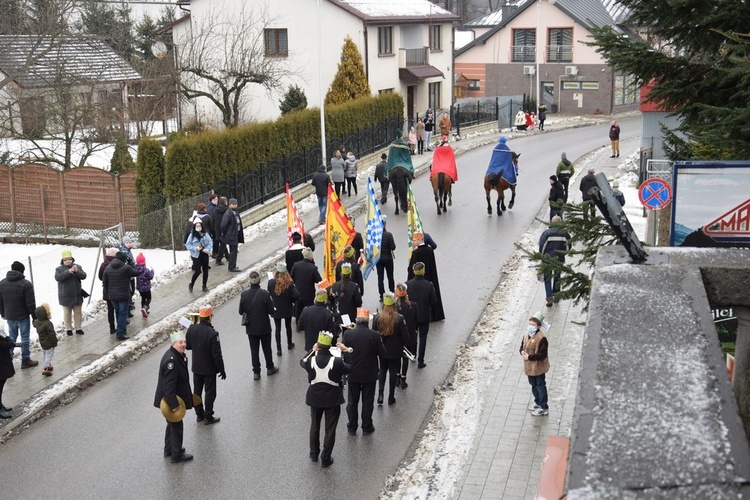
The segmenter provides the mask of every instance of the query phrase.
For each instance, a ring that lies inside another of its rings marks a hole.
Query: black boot
[[[380,393],[378,394],[377,403],[380,407],[381,406],[383,405],[383,400],[384,398],[383,393]]]

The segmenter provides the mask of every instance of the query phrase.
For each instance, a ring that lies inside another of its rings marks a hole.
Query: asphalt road
[[[221,335],[228,379],[219,382],[216,415],[223,420],[214,426],[197,425],[192,412],[186,419],[184,446],[197,458],[191,463],[174,465],[162,456],[164,421],[157,409],[152,406],[158,363],[166,347],[159,348],[84,393],[75,400],[2,446],[2,498],[163,498],[176,496],[194,498],[376,498],[389,474],[394,472],[418,435],[432,404],[433,388],[446,378],[454,361],[456,349],[465,341],[502,276],[502,263],[515,251],[514,242],[528,227],[549,193],[548,179],[564,150],[571,160],[608,143],[608,124],[509,140],[510,149],[522,153],[516,206],[501,217],[487,215],[482,180],[493,147],[483,148],[458,156],[459,181],[454,187],[453,207],[438,217],[426,175],[415,182],[414,189],[425,229],[438,242],[437,259],[447,320],[431,326],[427,350],[427,368],[418,371],[413,363],[408,376],[409,389],[398,390],[396,406],[375,407],[375,434],[353,437],[346,435],[344,406],[334,451],[335,464],[327,470],[308,460],[309,409],[305,405],[306,375],[298,363],[303,354],[301,334],[295,333],[298,347],[278,359],[279,374],[252,381],[249,347],[237,313],[238,297],[217,309],[214,324]],[[396,240],[396,281],[406,278],[405,216],[393,216],[393,199],[383,209]],[[365,306],[377,308],[377,286],[375,272],[366,283]],[[640,117],[621,121],[623,140],[640,134]]]

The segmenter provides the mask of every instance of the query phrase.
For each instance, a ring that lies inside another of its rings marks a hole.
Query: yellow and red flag
[[[328,189],[326,216],[324,268],[324,278],[332,284],[336,282],[335,275],[336,264],[343,258],[343,249],[352,242],[356,234],[356,232],[343,207],[340,201],[336,195],[331,184],[329,182]]]
[[[302,237],[302,241],[304,241],[305,232],[303,222],[299,216],[298,211],[291,192],[288,183],[286,185],[286,200],[287,222],[287,227],[288,247],[292,247],[292,234],[295,232],[299,233]]]

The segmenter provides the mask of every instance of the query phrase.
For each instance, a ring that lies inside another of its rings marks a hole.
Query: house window
[[[441,39],[441,25],[431,25],[429,33],[429,46],[431,51],[438,51],[442,50]]]
[[[471,90],[480,90],[480,80],[476,79],[474,80],[470,80],[469,82],[468,89]]]
[[[547,49],[547,62],[556,62],[563,63],[572,62],[573,38],[573,32],[572,28],[552,28],[548,30],[549,42]]]
[[[437,82],[433,83],[429,83],[429,107],[434,110],[441,107],[441,82]]]
[[[616,75],[614,81],[614,105],[618,105],[635,104],[638,100],[638,91],[633,75]]]
[[[513,33],[512,62],[535,62],[536,44],[536,31],[533,29],[514,29]]]
[[[379,27],[378,30],[378,55],[393,55],[392,40],[393,27]]]
[[[288,46],[287,29],[264,29],[265,41],[265,55],[272,57],[288,57]]]
[[[394,88],[389,88],[387,89],[382,89],[378,91],[378,94],[381,95],[386,94],[390,94],[394,93]]]

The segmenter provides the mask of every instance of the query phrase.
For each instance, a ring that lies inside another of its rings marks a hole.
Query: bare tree
[[[186,40],[179,40],[178,63],[180,73],[178,84],[181,94],[188,99],[207,98],[220,110],[225,127],[235,127],[243,121],[243,105],[248,97],[246,92],[249,85],[260,85],[268,92],[275,90],[283,90],[283,79],[292,74],[285,57],[268,56],[266,52],[266,29],[272,24],[266,8],[261,8],[246,10],[244,6],[237,12],[220,14],[217,10],[210,10],[206,18],[197,20]]]

